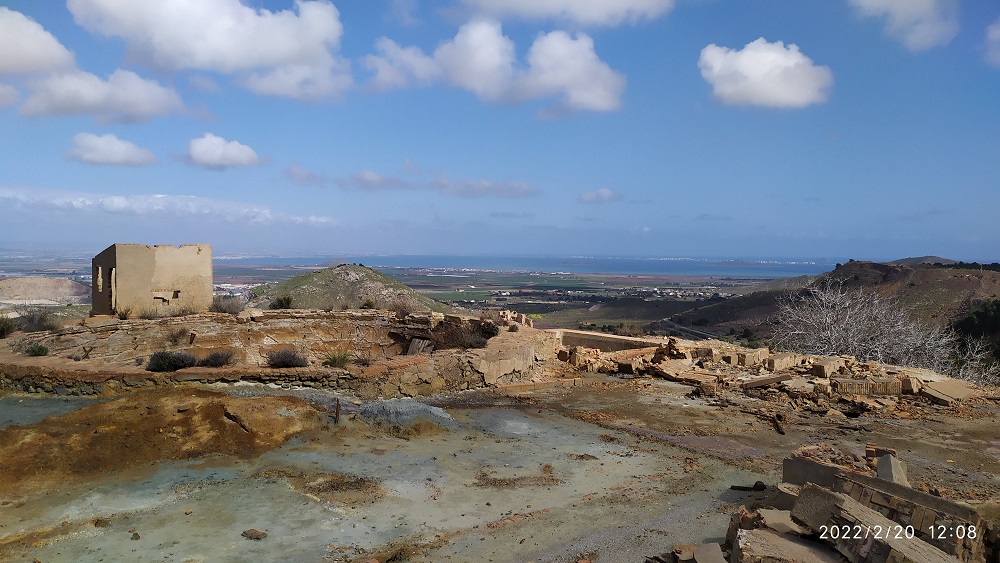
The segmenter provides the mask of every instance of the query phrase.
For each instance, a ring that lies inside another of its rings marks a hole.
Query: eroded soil
[[[866,442],[898,449],[912,481],[952,499],[1000,498],[1000,435],[996,427],[997,402],[980,398],[949,409],[914,400],[888,412],[835,417],[785,406],[784,435],[757,413],[775,404],[764,399],[725,394],[713,399],[692,398],[684,385],[648,379],[626,381],[600,376],[575,387],[525,391],[515,396],[484,390],[439,397],[431,401],[454,417],[455,425],[385,428],[364,423],[347,397],[339,425],[328,414],[335,397],[315,390],[282,397],[283,391],[259,387],[178,388],[120,398],[0,432],[0,561],[81,561],[85,560],[226,561],[268,560],[391,561],[636,561],[670,550],[674,544],[721,541],[731,512],[741,504],[767,503],[773,497],[782,458],[802,444],[827,443],[849,455],[863,453]],[[751,485],[758,479],[770,485],[767,491],[734,491],[729,485]],[[254,541],[240,535],[250,528],[268,533]],[[11,396],[2,400],[33,401],[29,396]]]

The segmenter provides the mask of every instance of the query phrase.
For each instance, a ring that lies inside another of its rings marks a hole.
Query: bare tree
[[[888,364],[920,367],[981,383],[996,382],[1000,369],[990,358],[985,343],[962,339],[951,330],[927,325],[913,318],[908,310],[892,298],[886,297],[871,289],[846,289],[842,280],[831,280],[800,293],[790,294],[780,302],[773,345],[777,348],[813,355],[851,355],[862,361],[872,360]]]

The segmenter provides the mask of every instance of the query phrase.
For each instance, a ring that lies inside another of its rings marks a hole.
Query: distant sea
[[[782,278],[823,273],[834,269],[836,264],[827,259],[813,260],[774,260],[695,258],[590,257],[487,256],[433,255],[370,255],[366,256],[294,257],[235,257],[217,256],[216,260],[222,263],[270,266],[312,266],[335,262],[358,263],[377,268],[429,268],[557,273],[632,274],[746,278]]]

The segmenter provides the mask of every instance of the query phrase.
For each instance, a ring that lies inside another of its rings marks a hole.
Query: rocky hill
[[[266,308],[278,297],[291,297],[291,308],[338,310],[363,308],[367,303],[371,308],[388,309],[406,309],[412,311],[427,311],[448,312],[448,307],[420,294],[411,288],[382,273],[367,267],[353,264],[343,264],[338,266],[310,272],[281,283],[267,284],[254,288],[251,305]]]
[[[833,280],[841,281],[847,288],[873,288],[883,295],[895,297],[916,316],[927,323],[943,326],[967,314],[973,308],[1000,296],[1000,272],[929,264],[878,263],[863,261],[850,261],[819,277],[810,283],[822,283]],[[767,289],[695,309],[674,317],[675,321],[720,335],[749,329],[759,336],[770,334],[769,322],[777,310],[779,298],[795,288],[781,290]],[[809,286],[804,283],[799,289]]]

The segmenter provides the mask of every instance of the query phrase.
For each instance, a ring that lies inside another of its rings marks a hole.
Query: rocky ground
[[[0,403],[0,561],[154,560],[159,561],[327,560],[332,561],[636,561],[672,551],[674,544],[723,543],[730,516],[740,505],[770,504],[776,497],[782,459],[803,445],[825,444],[862,470],[867,443],[896,449],[914,487],[973,504],[1000,497],[1000,438],[995,423],[1000,405],[991,389],[950,406],[935,405],[920,395],[902,396],[889,408],[861,410],[831,403],[822,408],[779,391],[754,393],[723,389],[713,397],[696,395],[690,385],[648,377],[632,379],[595,373],[562,385],[511,386],[438,395],[420,402],[365,403],[327,389],[284,390],[261,385],[185,385],[103,400],[8,393]],[[761,479],[765,490],[732,491],[730,485],[751,485]],[[783,414],[780,432],[773,419],[776,404]]]

